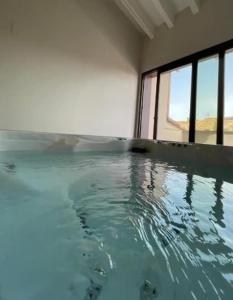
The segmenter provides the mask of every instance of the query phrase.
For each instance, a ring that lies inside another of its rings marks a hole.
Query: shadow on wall
[[[69,56],[70,60],[74,59],[84,62],[93,66],[100,65],[102,69],[117,69],[129,72],[129,70],[136,71],[139,69],[140,44],[140,36],[114,4],[107,0],[95,1],[75,0],[67,1],[63,0],[31,1],[30,0],[20,1],[13,0],[0,2],[0,35],[2,39],[13,42],[20,47],[29,49],[35,53],[44,52],[48,55],[62,55],[65,57]]]
[[[132,66],[138,70],[140,66],[140,60],[142,40],[143,39],[135,30],[131,24],[128,19],[123,16],[121,11],[117,8],[113,2],[108,0],[94,1],[78,0],[77,2],[90,20],[95,23],[96,27],[105,40],[107,38],[115,50],[125,57],[127,62],[130,62]],[[132,39],[138,39],[138,47],[135,49],[134,43],[132,43]],[[130,29],[126,31],[125,28],[129,26]],[[112,11],[111,15],[108,11]],[[113,20],[113,15],[114,17],[115,20]],[[127,43],[124,41],[127,40]],[[105,55],[106,53],[102,53]]]
[[[130,25],[121,12],[110,0],[45,0],[41,1],[31,0],[1,0],[0,5],[0,95],[1,99],[0,124],[1,129],[25,130],[45,132],[76,133],[109,136],[118,136],[129,137],[133,136],[134,116],[138,80],[140,36],[134,28]]]

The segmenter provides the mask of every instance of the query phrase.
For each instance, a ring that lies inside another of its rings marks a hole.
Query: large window
[[[190,105],[191,89],[191,80],[192,66],[188,65],[183,67],[175,69],[171,71],[165,72],[160,75],[159,105],[158,114],[157,131],[157,135],[158,139],[163,140],[167,140],[183,142],[188,142],[189,138],[188,134],[189,130]]]
[[[191,142],[207,144],[221,144],[233,146],[233,39],[222,44],[199,52],[147,72],[143,73],[143,78],[151,81],[150,75],[156,74],[156,88],[150,89],[149,95],[150,99],[156,99],[153,105],[154,113],[152,112],[145,114],[146,110],[144,105],[144,128],[146,123],[150,122],[154,126],[149,126],[149,135],[151,139],[153,131],[153,138],[159,140],[183,142]],[[142,103],[146,103],[146,97],[142,97]]]

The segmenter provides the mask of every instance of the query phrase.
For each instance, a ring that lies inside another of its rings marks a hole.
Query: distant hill
[[[196,130],[199,131],[216,131],[217,127],[217,119],[215,118],[204,118],[206,119],[197,120],[196,123]],[[189,121],[175,121],[171,119],[168,120],[174,125],[178,127],[182,130],[187,131],[189,130]],[[227,131],[232,132],[233,130],[233,117],[229,117],[224,120],[224,131]]]

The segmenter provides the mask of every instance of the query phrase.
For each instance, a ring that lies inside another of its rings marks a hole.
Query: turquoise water
[[[204,177],[186,170],[185,167],[179,168],[140,154],[73,153],[7,153],[1,152],[0,158],[0,300],[67,300],[71,299],[86,300],[99,300],[208,299],[233,299],[233,184],[220,178]]]

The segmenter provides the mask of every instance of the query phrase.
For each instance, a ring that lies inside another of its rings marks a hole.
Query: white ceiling
[[[139,30],[149,38],[152,39],[154,38],[154,32],[156,27],[164,23],[166,24],[168,28],[172,28],[175,23],[175,17],[178,13],[187,8],[194,14],[198,13],[200,8],[200,0],[113,0],[116,4],[124,13],[131,21],[136,27]]]

